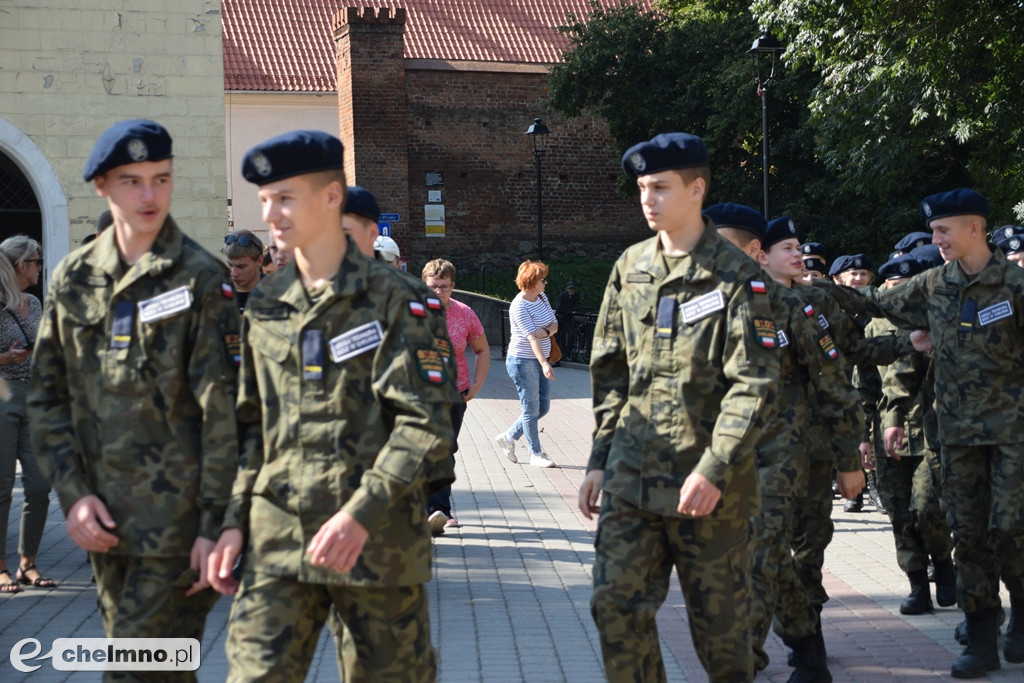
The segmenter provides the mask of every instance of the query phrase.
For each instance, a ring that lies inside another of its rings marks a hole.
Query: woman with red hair
[[[548,267],[539,261],[526,261],[519,266],[516,283],[520,291],[511,304],[509,312],[511,335],[506,358],[506,368],[517,389],[523,412],[507,431],[494,438],[510,462],[516,463],[515,442],[524,435],[530,454],[530,464],[539,467],[552,467],[556,465],[541,448],[537,423],[550,409],[550,381],[554,380],[554,372],[548,358],[551,348],[551,338],[558,330],[557,318],[544,293]]]

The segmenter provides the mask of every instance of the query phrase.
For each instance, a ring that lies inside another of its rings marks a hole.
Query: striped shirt
[[[541,294],[536,301],[531,302],[525,299],[521,291],[512,301],[509,312],[511,332],[511,336],[507,352],[509,356],[524,358],[536,358],[527,336],[539,328],[553,324],[558,320],[545,295]],[[545,357],[549,356],[551,343],[549,338],[539,339]]]

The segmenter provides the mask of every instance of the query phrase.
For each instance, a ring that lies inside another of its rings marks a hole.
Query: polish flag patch
[[[226,283],[222,283],[221,288],[222,293],[225,298],[232,299],[234,298],[234,292],[233,288],[230,284]]]
[[[426,298],[427,307],[431,310],[441,310],[442,306],[441,301],[437,298]]]
[[[752,293],[759,294],[765,294],[767,290],[765,282],[757,280],[750,280],[750,287]]]
[[[409,302],[409,308],[411,314],[417,317],[426,317],[426,310],[423,304],[417,301]]]
[[[813,306],[809,304],[802,309],[806,317],[812,317],[815,313]]]
[[[443,373],[437,371],[431,370],[427,372],[429,381],[439,384],[443,382],[444,378]]]

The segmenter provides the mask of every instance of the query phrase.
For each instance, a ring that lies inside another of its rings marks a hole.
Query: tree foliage
[[[873,190],[904,183],[923,172],[926,182],[921,194],[962,185],[972,186],[989,196],[994,205],[994,219],[1010,220],[1016,203],[1016,219],[1024,218],[1024,47],[1017,32],[1024,23],[1024,1],[1007,0],[753,0],[753,15],[789,43],[788,55],[794,62],[820,71],[821,79],[807,103],[820,136],[818,148],[824,162],[844,183]]]
[[[1024,57],[1008,33],[1021,23],[1021,2],[956,3],[949,0],[754,0],[753,15],[748,0],[660,0],[650,9],[629,2],[609,10],[595,4],[587,17],[572,17],[563,29],[572,43],[562,62],[551,69],[549,106],[568,118],[588,111],[606,120],[617,153],[662,131],[683,130],[703,136],[711,152],[712,178],[710,201],[735,201],[762,207],[761,112],[749,47],[763,25],[790,44],[769,103],[770,195],[773,215],[792,214],[805,237],[826,243],[834,255],[862,251],[882,260],[902,234],[922,227],[917,203],[927,194],[966,184],[987,193],[1007,221],[1011,204],[1023,197],[1021,86]],[[960,47],[945,49],[945,57],[926,53],[938,47],[918,35],[928,27],[925,14],[950,25],[976,26],[977,30],[955,27]],[[999,4],[1008,22],[996,30],[981,17],[956,22],[952,19]],[[942,64],[941,76],[925,78]],[[1013,86],[1020,91],[1012,97],[1004,96]]]

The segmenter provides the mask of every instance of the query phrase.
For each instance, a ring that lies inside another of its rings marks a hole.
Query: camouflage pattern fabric
[[[314,658],[320,632],[325,622],[330,622],[336,641],[341,679],[349,683],[369,683],[373,681],[428,683],[436,680],[436,656],[431,644],[427,595],[422,585],[378,588],[371,587],[315,584],[257,573],[245,574],[232,608],[228,640],[226,647],[230,670],[229,681],[303,681]]]
[[[120,542],[109,552],[120,555],[188,557],[197,535],[214,541],[218,536],[237,466],[238,436],[235,410],[238,321],[225,266],[180,231],[169,216],[150,251],[132,266],[122,265],[111,229],[65,258],[54,272],[36,346],[28,403],[34,448],[41,466],[50,478],[65,512],[79,499],[92,493],[103,499],[115,521]]]
[[[613,267],[595,330],[591,366],[596,428],[588,470],[604,470],[604,504],[599,521],[592,610],[600,632],[608,680],[664,680],[653,616],[665,596],[668,573],[673,563],[679,571],[697,654],[713,680],[750,680],[753,674],[747,622],[751,551],[750,518],[758,511],[760,500],[753,452],[779,377],[778,340],[763,273],[747,256],[720,237],[709,220],[693,250],[681,258],[665,257],[657,236],[627,249]],[[676,511],[681,485],[691,472],[703,474],[724,493],[710,517],[688,520]],[[666,537],[661,529],[676,529]]]
[[[822,571],[825,551],[834,534],[834,524],[831,519],[833,495],[832,488],[833,462],[813,460],[809,463],[807,495],[797,500],[792,544],[794,568],[813,605],[820,605],[828,601],[829,597],[822,584]],[[780,605],[776,611],[780,613],[793,609],[782,604],[790,598],[784,592],[779,599]]]
[[[999,566],[1013,598],[1024,599],[1024,477],[1019,466],[1024,447],[1019,426],[1024,413],[1024,365],[1020,361],[1024,354],[1024,272],[997,250],[980,273],[968,277],[957,260],[924,272],[896,287],[880,293],[868,287],[856,291],[836,287],[835,295],[847,308],[887,318],[901,327],[928,329],[933,345],[936,405],[942,468],[942,502],[954,538],[958,577],[958,600],[963,611],[970,613],[998,605]]]
[[[221,596],[214,590],[205,590],[191,596],[184,594],[198,578],[198,572],[189,568],[190,557],[133,557],[108,553],[89,553],[97,585],[99,610],[107,636],[121,638],[193,638],[202,641],[206,617]],[[103,681],[191,682],[198,680],[195,672],[142,671],[134,672],[108,672],[103,673]]]
[[[905,572],[926,570],[930,557],[938,561],[948,560],[952,551],[950,532],[940,505],[939,464],[937,455],[927,449],[924,437],[923,416],[932,409],[924,403],[927,398],[922,386],[929,376],[931,357],[926,354],[909,354],[882,368],[882,396],[878,405],[879,431],[898,426],[904,429],[904,447],[898,451],[899,460],[889,456],[881,443],[875,450],[879,494],[892,524],[899,566]],[[899,334],[899,330],[889,320],[875,319],[868,325],[867,333],[872,336]],[[882,441],[880,433],[875,441]]]
[[[253,289],[243,319],[243,355],[237,412],[244,429],[241,462],[224,525],[241,529],[248,538],[246,570],[307,582],[381,587],[415,585],[430,579],[430,536],[425,517],[425,480],[432,466],[447,459],[453,437],[448,405],[459,396],[455,388],[455,368],[443,351],[448,335],[439,301],[421,282],[360,254],[350,240],[338,273],[314,302],[307,296],[294,262]],[[312,565],[305,549],[322,525],[339,510],[348,511],[371,534],[354,568],[346,573]]]
[[[663,516],[643,511],[615,495],[604,495],[599,518],[591,611],[599,632],[607,679],[611,683],[654,683],[667,681],[659,643],[655,614],[667,595],[672,567],[677,570],[688,615],[694,648],[711,682],[746,682],[754,679],[749,630],[745,627],[750,603],[750,565],[752,538],[749,520],[704,518],[700,519]]]

